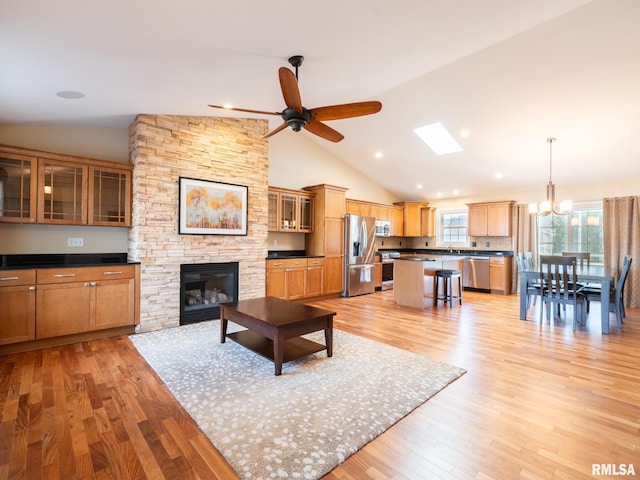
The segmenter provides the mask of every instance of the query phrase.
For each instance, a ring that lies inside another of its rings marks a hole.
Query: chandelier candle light
[[[549,146],[549,182],[547,186],[547,192],[546,201],[540,203],[540,205],[533,203],[529,204],[529,209],[530,213],[537,214],[543,216],[548,215],[552,213],[556,215],[565,215],[571,213],[572,204],[570,200],[564,200],[559,204],[559,208],[556,208],[555,193],[555,186],[552,181],[552,143],[557,140],[552,137],[547,139]]]

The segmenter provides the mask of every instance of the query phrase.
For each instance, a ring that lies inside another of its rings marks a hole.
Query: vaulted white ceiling
[[[480,196],[504,190],[543,188],[549,179],[547,137],[557,137],[553,152],[553,179],[557,184],[570,185],[640,179],[637,142],[640,105],[640,2],[633,0],[399,0],[326,0],[322,2],[186,0],[175,2],[115,0],[105,2],[30,0],[7,0],[0,7],[0,123],[128,127],[137,113],[219,116],[230,115],[206,105],[228,103],[249,109],[280,111],[284,106],[276,72],[292,54],[305,55],[298,82],[306,108],[373,99],[383,102],[383,110],[377,115],[327,122],[346,137],[335,145],[306,132],[295,133],[288,129],[277,135],[304,135],[404,199],[429,200],[454,196]],[[470,136],[458,139],[465,151],[437,157],[411,132],[415,128],[438,120],[455,136],[466,129]],[[72,101],[55,96],[61,90],[82,91],[86,97]],[[384,152],[382,159],[373,158],[376,151]],[[264,117],[279,125],[279,117]]]

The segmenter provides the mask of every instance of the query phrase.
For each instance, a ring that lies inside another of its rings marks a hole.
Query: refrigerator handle
[[[364,252],[368,250],[368,246],[367,233],[366,223],[363,221],[361,224],[361,234],[362,250],[360,251]],[[362,253],[359,254],[362,255]]]

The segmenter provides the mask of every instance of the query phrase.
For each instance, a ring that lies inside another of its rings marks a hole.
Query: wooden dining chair
[[[614,287],[610,288],[609,295],[609,312],[615,313],[618,326],[618,328],[622,328],[623,318],[625,317],[624,302],[624,289],[632,261],[632,257],[625,256],[621,272]],[[594,287],[586,287],[582,290],[586,297],[586,302],[587,313],[589,310],[589,303],[592,301],[601,301],[601,287]]]
[[[578,265],[582,268],[586,266],[586,267],[590,267],[590,252],[562,252],[562,256],[575,257]]]
[[[586,304],[586,298],[581,291],[582,288],[577,286],[576,263],[576,257],[544,255],[540,257],[540,274],[541,294],[540,323],[542,323],[545,309],[547,318],[549,319],[552,306],[569,305],[573,305],[573,329],[576,329],[578,322],[583,323],[586,316],[585,306]]]
[[[527,288],[526,292],[520,292],[521,295],[527,295],[527,308],[528,310],[531,304],[536,305],[536,299],[540,294],[539,281],[536,279],[529,279],[527,283]],[[532,260],[532,256],[531,252],[520,252],[516,254],[516,261],[518,272],[526,270],[531,270],[534,268]]]

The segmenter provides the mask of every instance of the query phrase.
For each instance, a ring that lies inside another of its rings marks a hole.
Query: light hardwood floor
[[[464,305],[423,310],[395,306],[391,290],[361,297],[324,299],[310,304],[337,311],[334,327],[460,366],[468,372],[327,475],[324,480],[507,479],[592,479],[592,464],[631,464],[640,478],[640,309],[630,309],[622,332],[611,315],[611,335],[600,335],[598,304],[593,304],[588,325],[574,333],[570,321],[536,324],[533,309],[527,322],[518,320],[518,295],[502,296],[465,292]],[[62,347],[0,357],[0,479],[227,479],[238,478],[135,350],[127,337],[116,337]]]

